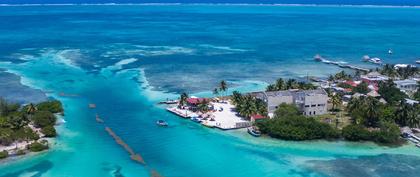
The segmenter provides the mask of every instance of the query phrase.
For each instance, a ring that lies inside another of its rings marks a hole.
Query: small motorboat
[[[417,60],[416,63],[419,64],[420,64],[420,60]]]
[[[247,128],[248,133],[255,137],[260,137],[261,136],[261,132],[259,131],[257,127],[252,126],[252,127]]]
[[[390,55],[393,54],[392,50],[390,48],[388,51],[388,55],[389,53]]]
[[[198,123],[202,122],[202,119],[197,117],[192,117],[191,120]]]
[[[158,120],[157,122],[156,120],[156,124],[159,126],[164,126],[164,127],[168,126],[168,123],[166,121],[162,120]]]
[[[369,61],[369,62],[377,64],[382,64],[382,60],[380,58],[374,57],[376,58],[371,58]]]

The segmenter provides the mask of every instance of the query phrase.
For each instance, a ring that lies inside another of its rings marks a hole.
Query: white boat
[[[391,49],[389,49],[388,52],[388,54],[392,54],[393,53]]]
[[[411,138],[407,138],[408,140],[416,144],[420,143],[419,142],[419,141],[415,139],[410,137]]]
[[[420,60],[417,60],[416,63],[419,64],[420,64]]]
[[[163,126],[164,127],[168,126],[168,123],[166,121],[162,120],[158,120],[157,122],[156,120],[156,124],[159,126]]]
[[[372,58],[367,61],[375,64],[382,64],[382,62],[380,58],[374,57],[376,58]]]
[[[415,145],[420,148],[420,143],[419,143],[417,144]]]
[[[257,127],[248,127],[247,129],[248,133],[255,137],[260,137],[261,136],[261,132],[259,131]]]

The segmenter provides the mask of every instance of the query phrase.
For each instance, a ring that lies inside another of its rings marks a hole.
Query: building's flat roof
[[[406,79],[404,80],[398,80],[394,81],[395,84],[402,85],[415,85],[418,83],[414,80],[410,79]]]
[[[292,95],[291,91],[286,90],[284,91],[273,91],[265,92],[266,96],[269,97],[285,96],[292,96]]]

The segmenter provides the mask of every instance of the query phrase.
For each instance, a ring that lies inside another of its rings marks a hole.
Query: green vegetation
[[[353,93],[358,93],[365,94],[369,93],[369,91],[368,84],[365,82],[361,82],[361,83],[352,89]]]
[[[379,88],[378,92],[388,103],[392,105],[397,105],[395,104],[399,103],[405,99],[403,98],[407,98],[408,96],[397,88],[392,80],[387,80],[389,81],[381,82],[379,84]]]
[[[330,75],[328,79],[329,81],[344,80],[351,80],[352,76],[351,75],[344,72],[344,71],[340,71],[342,72],[337,73],[334,75]]]
[[[236,110],[240,115],[244,117],[249,118],[253,115],[258,114],[260,115],[267,116],[267,108],[265,104],[262,100],[257,99],[254,97],[250,95],[243,95],[236,91],[234,91],[232,97],[233,104],[235,105],[236,109]]]
[[[28,145],[28,149],[32,152],[38,152],[48,149],[48,145],[38,142],[34,142]]]
[[[294,89],[300,89],[304,90],[315,89],[316,87],[310,83],[302,82],[298,82],[294,79],[284,80],[282,78],[278,78],[275,83],[267,86],[266,91],[276,91]]]
[[[0,153],[0,159],[3,159],[8,157],[8,152],[7,151],[3,151],[1,152]]]
[[[389,77],[394,78],[398,77],[402,79],[406,79],[419,73],[420,72],[419,68],[409,66],[405,68],[399,68],[395,69],[394,66],[395,65],[386,64],[385,66],[380,69],[379,70],[380,73]]]
[[[52,101],[48,101],[40,103],[36,106],[37,110],[40,111],[47,111],[53,113],[59,113],[63,112],[63,108],[61,102],[60,102],[56,100]]]
[[[56,118],[53,113],[46,111],[38,111],[33,115],[32,119],[34,123],[35,126],[41,128],[48,126],[51,126],[55,124],[56,120]]]
[[[26,154],[26,151],[21,149],[19,149],[16,153],[16,155],[22,155]]]
[[[56,120],[56,116],[52,113],[59,113],[63,111],[61,103],[57,101],[50,101],[41,103],[36,105],[32,104],[29,104],[23,107],[17,104],[10,103],[0,98],[0,145],[8,146],[17,141],[35,142],[40,139],[39,134],[32,129],[31,126],[32,125],[38,128],[41,128],[41,132],[47,137],[56,137],[56,131],[54,127]],[[43,149],[45,149],[44,144],[42,147],[36,143],[32,143],[33,145],[32,150],[37,151]]]
[[[227,83],[226,81],[222,80],[220,83],[219,90],[220,92],[225,93],[226,92],[228,88]]]
[[[57,135],[56,132],[55,128],[51,125],[44,127],[41,129],[41,132],[47,137],[55,137]]]
[[[273,119],[265,120],[261,121],[256,124],[262,132],[267,134],[272,137],[277,138],[288,140],[302,140],[325,139],[332,139],[340,137],[338,131],[328,124],[316,121],[313,117],[304,117],[298,110],[295,105],[281,104],[276,111]]]
[[[186,105],[188,97],[189,97],[187,93],[185,93],[185,92],[181,94],[180,97],[179,102],[179,106],[183,106]]]
[[[352,141],[365,140],[373,141],[379,143],[394,144],[399,142],[399,126],[420,127],[420,104],[414,105],[406,104],[403,100],[396,105],[380,103],[378,99],[371,97],[360,97],[358,98],[353,98],[349,103],[347,108],[350,115],[353,119],[353,124],[348,126],[343,129],[343,136],[344,138]]]
[[[369,129],[368,129],[362,125],[355,124],[349,125],[343,128],[342,133],[343,137],[347,140],[352,141],[371,141],[384,144],[394,144],[399,142],[399,137],[400,133],[398,125],[394,123],[388,122],[383,122],[379,129],[374,129],[369,131]]]

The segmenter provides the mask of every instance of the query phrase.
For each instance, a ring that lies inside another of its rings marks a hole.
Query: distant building
[[[317,89],[315,90],[299,90],[291,91],[293,90],[283,91],[257,92],[256,96],[257,98],[263,100],[267,105],[268,113],[269,117],[273,117],[275,111],[281,103],[291,104],[295,104],[302,113],[309,116],[314,115],[321,115],[327,113],[327,108],[328,96],[324,89]]]
[[[415,68],[416,66],[415,65],[407,64],[395,64],[394,67],[394,69],[407,68],[408,67]]]
[[[378,72],[374,71],[376,72],[371,72],[365,75],[361,75],[361,80],[368,83],[369,84],[376,84],[381,81],[385,81],[389,79],[389,77],[382,75]]]
[[[417,91],[417,81],[410,79],[407,79],[403,80],[398,80],[393,82],[395,83],[397,88],[398,88],[402,91],[407,92],[413,92]]]
[[[253,115],[252,114],[250,118],[251,122],[258,122],[258,121],[266,119],[267,117],[257,114]]]

